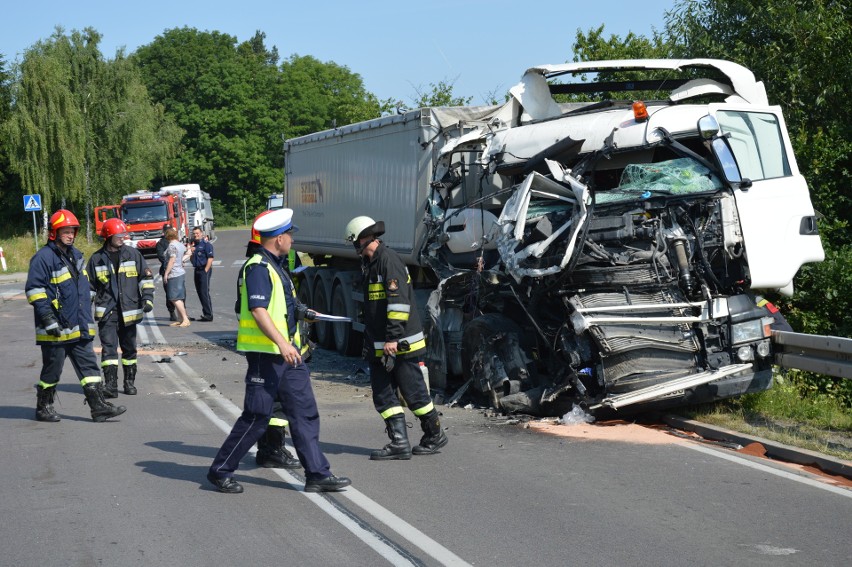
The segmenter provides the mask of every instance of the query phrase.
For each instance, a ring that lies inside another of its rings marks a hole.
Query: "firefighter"
[[[412,454],[421,455],[434,454],[449,441],[441,426],[438,413],[433,404],[420,366],[426,349],[426,343],[413,293],[409,272],[401,257],[378,238],[385,232],[383,221],[376,222],[368,216],[357,216],[346,225],[345,236],[362,258],[364,277],[365,354],[369,362],[374,406],[384,420],[390,442],[384,448],[371,452],[370,460],[410,459]],[[420,423],[424,434],[419,444],[412,449],[408,437],[403,405],[396,393],[397,388]]]
[[[104,222],[100,235],[104,240],[103,246],[91,256],[86,268],[94,294],[95,319],[98,324],[98,332],[102,348],[101,362],[104,378],[104,398],[118,398],[117,376],[118,372],[118,346],[122,349],[121,363],[123,370],[123,390],[126,395],[136,395],[135,379],[137,372],[137,323],[143,319],[144,314],[153,310],[154,286],[152,273],[141,253],[135,248],[123,244],[129,236],[127,226],[120,218],[111,218]]]
[[[241,459],[266,431],[276,397],[280,397],[290,421],[295,449],[305,470],[305,492],[337,491],[351,484],[350,479],[331,475],[329,463],[319,446],[320,418],[310,379],[310,373],[301,356],[301,338],[298,328],[298,318],[307,314],[307,309],[300,309],[292,283],[284,264],[292,243],[292,231],[298,230],[292,223],[292,209],[279,209],[257,220],[254,225],[261,237],[261,248],[245,263],[241,272],[239,325],[236,349],[245,353],[248,364],[243,411],[211,464],[206,478],[222,493],[242,493],[244,488],[232,477]]]
[[[93,421],[98,422],[123,414],[127,409],[123,406],[115,406],[105,400],[101,387],[101,377],[93,347],[95,325],[91,310],[90,286],[82,253],[72,246],[80,226],[76,217],[69,210],[59,209],[50,217],[48,242],[31,259],[25,290],[28,302],[34,307],[36,342],[42,350],[42,368],[37,389],[36,421],[57,422],[61,420],[53,406],[56,390],[66,357],[70,359],[90,409]]]

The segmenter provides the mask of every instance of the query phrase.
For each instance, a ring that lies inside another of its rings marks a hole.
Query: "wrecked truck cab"
[[[471,196],[466,223],[481,222],[479,229],[465,228],[473,261],[452,263],[458,256],[441,249],[449,237],[440,223],[434,223],[423,254],[442,276],[432,311],[432,341],[447,362],[437,373],[454,374],[498,410],[559,416],[578,403],[598,414],[645,410],[722,399],[768,388],[771,383],[770,321],[754,301],[755,288],[791,292],[793,276],[803,263],[822,260],[822,250],[806,185],[797,170],[779,107],[767,107],[763,87],[739,65],[702,60],[690,66],[689,62],[588,64],[588,70],[628,68],[709,68],[731,72],[725,79],[675,81],[670,100],[647,104],[648,117],[635,118],[632,104],[559,105],[543,91],[544,67],[530,70],[486,128],[468,134],[453,147],[445,147],[437,171],[444,182],[453,168],[476,172],[477,191],[461,190]],[[437,182],[429,201],[433,211],[452,200],[455,214],[463,208],[447,189],[455,186]],[[499,252],[499,261],[484,255],[485,234]],[[709,95],[725,97],[725,102],[697,103],[684,101]],[[560,73],[579,66],[547,67]]]
[[[285,141],[286,202],[301,219],[298,248],[314,262],[300,274],[300,298],[320,311],[348,317],[353,325],[316,323],[316,342],[345,354],[359,351],[364,326],[360,318],[359,257],[338,232],[354,215],[366,214],[386,222],[385,245],[397,251],[407,264],[427,327],[427,364],[433,393],[451,401],[468,394],[501,411],[560,416],[577,403],[596,413],[638,411],[731,397],[770,386],[772,356],[766,310],[756,307],[755,294],[769,289],[792,294],[794,277],[803,263],[822,260],[823,252],[807,185],[797,166],[780,108],[769,104],[762,84],[746,68],[728,61],[697,59],[605,61],[546,65],[529,68],[501,106],[420,108]],[[590,80],[567,80],[591,72]]]

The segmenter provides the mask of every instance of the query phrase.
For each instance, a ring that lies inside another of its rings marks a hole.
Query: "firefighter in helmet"
[[[117,348],[121,348],[121,365],[123,369],[123,390],[126,395],[137,395],[135,384],[137,369],[137,325],[154,307],[154,285],[152,273],[141,253],[136,248],[123,245],[129,234],[126,224],[120,218],[111,218],[104,222],[100,235],[104,240],[103,246],[91,256],[87,266],[91,287],[94,293],[95,318],[102,347],[101,362],[104,378],[104,398],[118,398],[117,378],[119,361]]]
[[[417,307],[414,301],[410,275],[402,258],[379,239],[385,232],[384,221],[377,222],[366,216],[357,216],[346,225],[345,236],[362,258],[364,280],[365,353],[370,365],[370,374],[374,406],[384,420],[390,443],[383,448],[372,452],[370,458],[374,460],[410,459],[412,454],[421,455],[433,454],[448,443],[448,439],[441,427],[438,413],[433,404],[420,366],[426,351],[426,343]],[[419,417],[424,434],[419,444],[412,449],[408,437],[403,405],[396,393],[398,389],[414,416]]]
[[[30,261],[25,291],[27,299],[34,309],[36,343],[41,347],[43,364],[37,388],[36,420],[48,422],[61,421],[53,406],[56,390],[66,358],[70,358],[75,372],[81,384],[93,421],[98,422],[123,414],[127,409],[123,406],[114,406],[103,398],[101,375],[93,348],[95,325],[92,314],[89,281],[82,253],[73,246],[80,225],[75,215],[68,210],[59,209],[50,218],[48,243],[36,252]]]

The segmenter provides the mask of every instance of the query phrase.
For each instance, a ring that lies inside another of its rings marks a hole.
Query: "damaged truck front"
[[[806,182],[798,171],[780,108],[768,104],[763,86],[745,67],[719,60],[635,60],[554,65],[528,69],[504,106],[418,110],[415,120],[382,119],[287,143],[287,204],[309,219],[368,214],[386,220],[388,244],[408,256],[429,323],[427,361],[434,391],[446,395],[479,394],[500,411],[560,416],[577,403],[596,413],[638,411],[720,399],[766,389],[771,383],[770,315],[754,300],[758,289],[792,293],[794,276],[802,264],[824,259]],[[308,273],[304,298],[333,312],[357,317],[360,298],[351,260],[322,230],[299,237],[295,247],[310,253],[319,267]],[[352,157],[382,151],[381,130],[411,131],[408,142],[370,165],[307,159],[310,148]],[[351,352],[362,328],[357,323],[343,332],[327,328],[328,343]],[[608,91],[608,98],[591,102],[558,103],[559,94]],[[639,88],[667,94],[661,100],[616,100],[617,95]],[[562,76],[597,73],[596,82],[557,83]],[[600,82],[608,73],[620,78],[642,71],[648,79]],[[373,193],[378,211],[368,207]]]

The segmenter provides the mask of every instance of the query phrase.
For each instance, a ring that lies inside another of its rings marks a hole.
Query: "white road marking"
[[[443,565],[466,567],[471,565],[399,517],[350,486],[335,495],[347,498]],[[282,469],[272,469],[282,480],[311,501],[385,559],[392,565],[409,566],[415,564],[392,546],[363,527],[341,511],[334,507],[332,503],[320,494],[303,492],[304,483],[294,476]],[[193,405],[216,426],[226,434],[230,433],[232,426],[220,418],[210,407],[211,403],[216,405],[235,418],[241,414],[241,409],[222,395],[208,398],[192,400]],[[171,358],[180,373],[193,380],[205,382],[186,362],[179,358]],[[178,375],[177,371],[164,364],[162,370],[177,388],[187,391],[193,391]]]
[[[695,443],[687,443],[679,446],[682,446],[703,453],[733,462],[753,469],[834,493],[848,498],[852,498],[852,490],[833,485],[790,472],[782,470],[749,460],[739,456],[727,453],[700,445]]]

